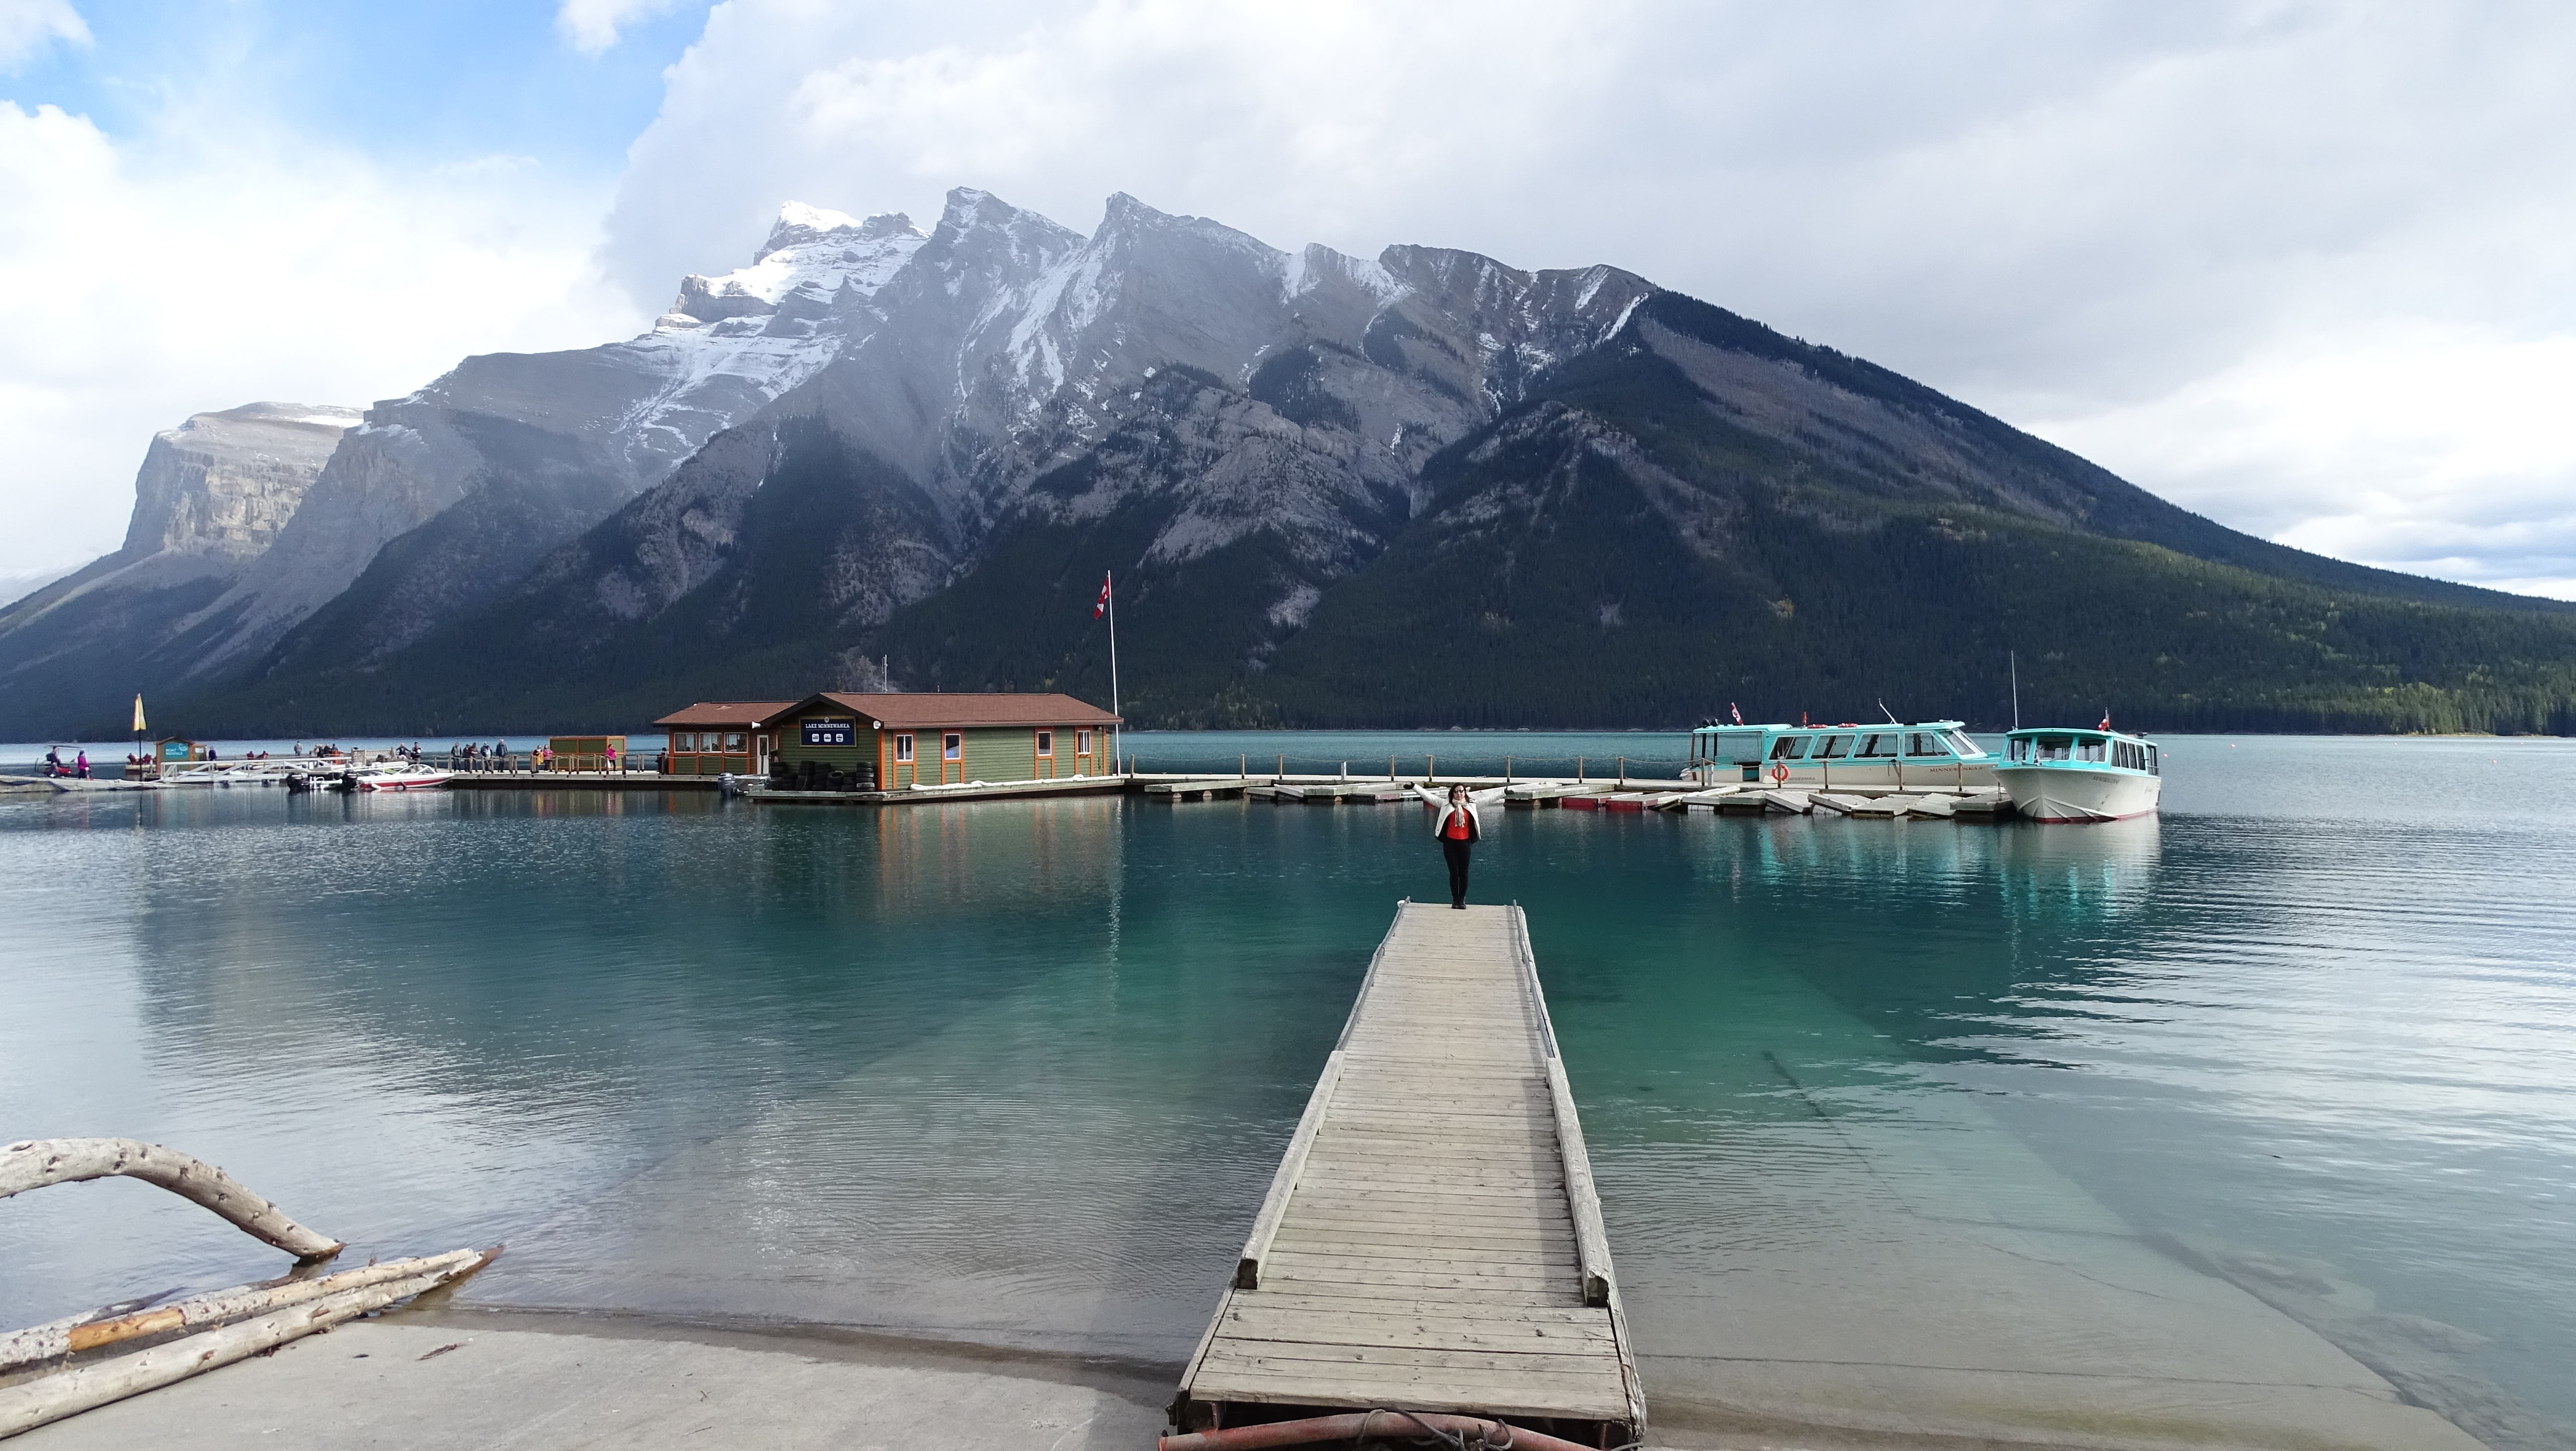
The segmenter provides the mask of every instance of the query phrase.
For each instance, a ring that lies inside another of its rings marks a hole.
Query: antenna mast
[[[2020,729],[2020,720],[2018,703],[2017,652],[2008,652],[2008,665],[2011,671],[2012,691],[2012,718],[2014,731]]]

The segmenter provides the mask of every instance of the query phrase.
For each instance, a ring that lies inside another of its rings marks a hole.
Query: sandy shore
[[[34,1451],[157,1445],[228,1451],[232,1448],[511,1448],[836,1448],[996,1446],[1042,1451],[1151,1447],[1174,1379],[1164,1368],[1053,1358],[824,1331],[744,1333],[598,1317],[445,1309],[353,1323],[250,1360],[28,1432],[13,1444]]]

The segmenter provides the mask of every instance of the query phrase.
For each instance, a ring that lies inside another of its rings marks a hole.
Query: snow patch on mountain
[[[805,382],[882,319],[867,303],[900,272],[929,238],[900,213],[859,218],[793,201],[786,203],[751,265],[719,277],[684,277],[678,297],[650,332],[618,347],[664,382],[631,406],[616,426],[630,441],[629,452],[671,466],[725,427]]]

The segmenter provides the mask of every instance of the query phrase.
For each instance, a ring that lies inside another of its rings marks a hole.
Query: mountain
[[[569,352],[472,356],[418,392],[343,419],[317,476],[309,472],[256,550],[240,553],[220,584],[134,602],[78,648],[133,665],[135,689],[186,693],[251,672],[372,662],[519,579],[546,554],[662,479],[719,431],[800,385],[878,322],[868,299],[927,239],[900,214],[862,219],[790,203],[749,266],[719,277],[691,276],[647,335]],[[22,639],[15,610],[0,617],[0,717],[23,731],[64,732],[97,704],[86,676],[30,668],[67,648],[58,634]],[[151,503],[139,486],[137,528]]]
[[[103,710],[102,691],[156,688],[194,663],[183,624],[238,584],[292,522],[345,433],[361,418],[355,409],[266,401],[199,415],[154,436],[136,477],[136,502],[120,549],[0,609],[0,715],[27,737],[68,731],[79,718]],[[101,682],[103,663],[115,661],[116,679]]]
[[[1749,714],[1854,719],[1876,707],[1997,724],[2010,709],[2006,656],[2018,655],[2025,714],[2162,727],[2576,730],[2576,607],[2351,566],[2237,534],[1926,387],[1605,266],[1531,273],[1468,252],[1396,245],[1367,260],[1315,246],[1288,253],[1220,224],[1114,196],[1089,237],[974,189],[956,191],[931,231],[790,206],[752,269],[690,281],[651,337],[578,353],[476,360],[352,430],[275,543],[193,618],[206,648],[190,713],[199,730],[427,733],[631,723],[693,698],[782,698],[822,686],[1107,691],[1105,639],[1089,608],[1106,568],[1118,573],[1124,705],[1140,725],[1669,725],[1740,703]]]

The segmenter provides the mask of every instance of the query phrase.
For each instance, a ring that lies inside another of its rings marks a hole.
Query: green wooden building
[[[739,754],[730,746],[735,730],[724,731],[725,757],[759,762],[752,774],[768,774],[772,763],[801,785],[833,770],[842,773],[845,789],[864,781],[883,791],[925,785],[1042,781],[1116,774],[1111,733],[1119,717],[1061,693],[937,693],[867,694],[824,692],[782,708],[770,703],[703,703],[663,719],[674,729],[674,761],[684,731],[702,742],[708,733],[696,723],[728,715],[749,749]]]

